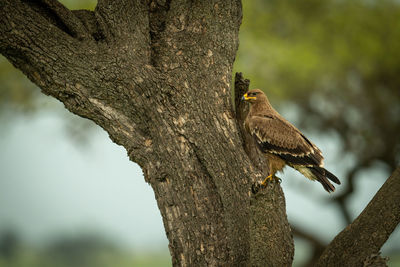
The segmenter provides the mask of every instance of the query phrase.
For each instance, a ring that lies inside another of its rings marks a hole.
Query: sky
[[[14,228],[29,240],[35,242],[55,236],[61,232],[72,233],[82,231],[95,231],[110,237],[130,247],[135,247],[139,244],[144,247],[150,247],[155,245],[166,246],[167,242],[161,219],[151,187],[144,180],[141,169],[129,160],[124,148],[111,142],[104,130],[95,126],[89,130],[88,145],[72,139],[66,132],[65,117],[57,112],[42,111],[35,115],[28,117],[14,117],[12,123],[7,123],[7,128],[0,129],[0,231],[9,228]],[[75,120],[81,120],[73,115]]]
[[[79,123],[82,119],[66,111],[60,102],[45,96],[40,96],[44,102],[50,101],[54,107],[50,109],[44,109],[27,116],[21,115],[7,116],[0,125],[0,232],[13,228],[23,239],[35,244],[39,244],[59,235],[86,232],[98,233],[109,238],[122,246],[136,250],[167,250],[167,240],[152,189],[144,180],[141,169],[128,159],[125,149],[112,142],[105,131],[94,124],[86,130],[86,137],[79,141],[72,138],[67,129],[68,125]],[[332,196],[324,191],[319,183],[309,181],[291,169],[287,168],[282,176],[282,185],[286,197],[289,222],[299,224],[305,230],[316,233],[323,241],[328,242],[346,226],[338,210],[329,200]],[[357,182],[357,190],[350,203],[351,211],[354,217],[359,214],[386,179],[386,173],[376,166],[373,170],[363,175]],[[339,158],[337,138],[333,135],[319,136],[306,133],[326,154],[326,167],[340,177],[346,167],[351,161],[351,156],[345,155]],[[399,245],[394,241],[400,239],[400,232],[398,228],[384,248],[385,252]],[[295,115],[288,108],[281,112],[289,119]],[[296,247],[297,254],[303,248]]]

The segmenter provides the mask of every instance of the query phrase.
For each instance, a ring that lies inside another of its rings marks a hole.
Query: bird
[[[269,166],[269,174],[261,184],[263,186],[274,179],[281,180],[274,175],[281,170],[287,165],[298,171],[310,180],[320,182],[325,190],[330,193],[336,190],[332,182],[340,185],[340,180],[333,174],[324,168],[323,157],[321,150],[314,144],[299,130],[277,112],[271,105],[267,97],[261,89],[252,89],[243,95],[242,100],[250,103],[250,108],[244,123],[245,129],[254,139],[262,153],[266,156]]]

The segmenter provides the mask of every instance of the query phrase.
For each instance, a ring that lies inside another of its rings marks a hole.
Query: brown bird
[[[264,187],[267,182],[278,178],[275,176],[276,172],[281,171],[287,165],[295,169],[311,180],[316,180],[321,183],[325,190],[329,192],[334,192],[335,188],[330,181],[340,185],[339,179],[329,171],[324,168],[322,153],[319,148],[310,141],[294,126],[280,115],[271,105],[266,95],[260,89],[252,89],[245,94],[241,99],[250,102],[250,110],[245,121],[245,129],[252,135],[261,151],[265,154],[268,160],[270,175],[261,183]]]

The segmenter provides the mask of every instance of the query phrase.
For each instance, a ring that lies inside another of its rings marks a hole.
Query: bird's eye
[[[255,91],[254,93],[249,94],[255,96],[256,95]]]

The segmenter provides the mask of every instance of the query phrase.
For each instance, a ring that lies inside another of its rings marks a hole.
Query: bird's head
[[[251,89],[253,90],[249,90],[246,94],[243,95],[242,100],[247,101],[251,103],[255,103],[257,102],[264,101],[266,98],[265,94],[259,89]]]

